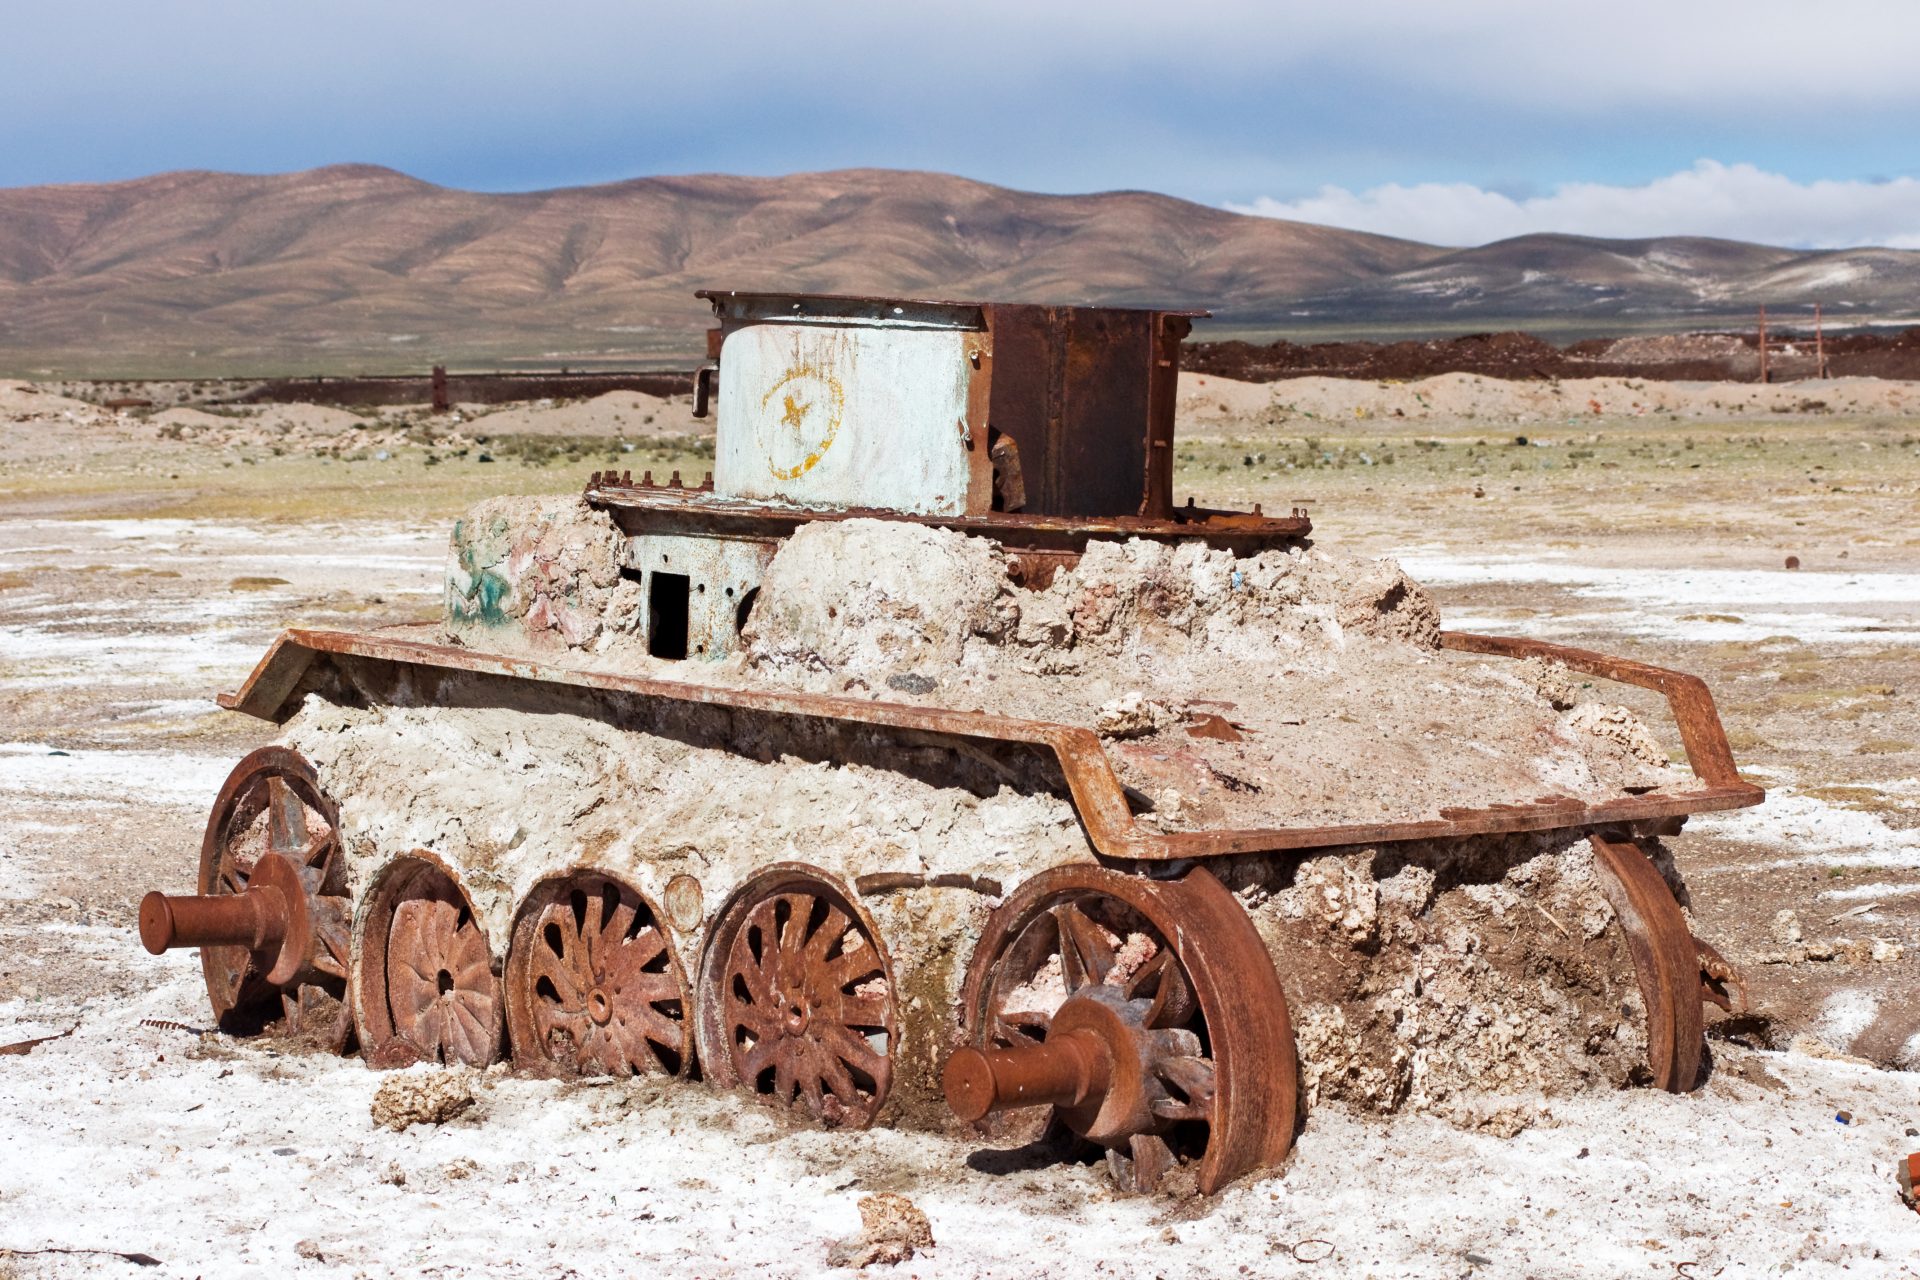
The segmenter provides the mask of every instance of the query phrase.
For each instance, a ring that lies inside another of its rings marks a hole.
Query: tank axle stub
[[[312,940],[307,895],[298,871],[287,857],[273,853],[262,855],[253,867],[246,887],[239,893],[177,896],[151,891],[140,901],[139,930],[144,948],[156,955],[175,948],[240,947],[252,952],[269,983],[289,983],[305,965]]]

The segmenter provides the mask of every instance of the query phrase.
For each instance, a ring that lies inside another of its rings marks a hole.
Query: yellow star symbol
[[[791,394],[784,396],[784,411],[781,422],[798,430],[802,427],[805,414],[809,406],[804,402],[798,401]]]

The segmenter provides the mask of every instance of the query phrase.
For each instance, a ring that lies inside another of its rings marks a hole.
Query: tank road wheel
[[[684,973],[671,939],[651,905],[634,888],[598,872],[577,872],[541,882],[521,907],[509,951],[504,982],[509,1036],[516,1065],[590,1075],[684,1074],[691,1059],[685,1018],[690,1005]]]
[[[417,853],[389,863],[368,892],[361,924],[361,962],[357,972],[355,1006],[368,1063],[376,1067],[402,1066],[420,1060],[484,1067],[498,1058],[502,1036],[502,1002],[485,931],[453,876],[428,854]]]
[[[348,970],[350,901],[338,829],[338,806],[320,787],[314,767],[297,752],[273,745],[252,752],[237,764],[216,798],[202,841],[197,898],[149,893],[140,906],[142,942],[156,954],[173,947],[198,946],[210,1004],[221,1028],[244,1033],[273,1029],[301,1035],[343,1053],[353,1030],[345,999]]]
[[[1703,968],[1709,957],[1719,964],[1722,979],[1733,971],[1711,948],[1696,943],[1670,887],[1640,847],[1632,841],[1595,835],[1591,838],[1603,890],[1622,923],[1647,1012],[1648,1063],[1654,1086],[1670,1092],[1689,1092],[1698,1083],[1705,1047],[1702,1012]]]
[[[1044,872],[1025,883],[987,920],[962,992],[962,1047],[949,1058],[942,1082],[949,1103],[962,1120],[982,1122],[993,1112],[1050,1105],[1059,1122],[1109,1150],[1109,1167],[1124,1187],[1151,1192],[1176,1165],[1192,1164],[1202,1194],[1285,1156],[1293,1136],[1297,1082],[1294,1044],[1284,994],[1264,944],[1236,899],[1204,868],[1172,881],[1151,880],[1094,866],[1066,866]]]
[[[899,1034],[890,964],[873,921],[835,880],[817,868],[782,863],[756,876],[733,897],[708,939],[698,986],[698,1035],[702,1067],[710,1079],[724,1087],[741,1087],[776,1105],[801,1105],[828,1127],[864,1127],[871,1124],[888,1097]]]

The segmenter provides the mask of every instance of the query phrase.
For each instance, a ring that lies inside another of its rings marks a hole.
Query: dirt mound
[[[1121,780],[1137,791],[1150,823],[1169,829],[1405,820],[1436,816],[1441,808],[1531,800],[1547,794],[1618,795],[1623,787],[1677,784],[1686,776],[1637,752],[1647,731],[1623,711],[1558,710],[1522,672],[1438,650],[1439,615],[1430,595],[1392,564],[1299,547],[1242,558],[1196,544],[1098,543],[1042,592],[1014,587],[997,546],[954,532],[859,520],[803,526],[773,557],[746,638],[746,653],[701,678],[782,685],[1095,726],[1106,732]],[[1231,741],[1190,732],[1211,716],[1229,723]]]
[[[1434,601],[1393,564],[1300,547],[1243,558],[1198,544],[1097,543],[1041,592],[1015,587],[998,545],[960,533],[874,519],[804,525],[772,557],[735,656],[693,664],[649,658],[639,624],[640,584],[619,574],[621,539],[605,514],[568,499],[485,502],[457,526],[449,578],[449,639],[715,685],[787,687],[1098,727],[1146,822],[1167,831],[1435,819],[1441,810],[1569,795],[1595,799],[1687,781],[1625,710],[1576,706],[1529,668],[1441,652]]]
[[[657,396],[634,390],[614,390],[580,401],[537,400],[498,408],[465,404],[459,407],[468,420],[463,431],[484,436],[529,435],[592,436],[633,439],[646,437],[695,435],[709,427],[692,416],[692,399],[687,396]]]
[[[1363,1111],[1429,1110],[1470,1128],[1523,1129],[1528,1117],[1482,1113],[1471,1100],[1493,1094],[1620,1088],[1645,1071],[1645,1013],[1624,945],[1585,844],[1549,834],[1365,849],[1309,859],[1292,872],[1264,858],[1248,859],[1225,876],[1247,905],[1270,950],[1285,966],[1307,1105],[1334,1098]]]
[[[1629,378],[1690,381],[1757,380],[1759,369],[1757,332],[1730,332],[1587,339],[1560,348],[1530,334],[1512,331],[1390,343],[1334,342],[1302,345],[1281,339],[1265,346],[1238,341],[1189,343],[1182,356],[1182,369],[1250,382],[1266,382],[1308,376],[1382,380],[1426,378],[1448,373],[1464,373],[1508,379]],[[1920,327],[1891,334],[1858,332],[1826,337],[1824,344],[1831,376],[1920,380]],[[1770,362],[1775,380],[1818,375],[1812,332],[1769,330]]]
[[[1865,378],[1834,379],[1815,383],[1693,383],[1606,377],[1555,381],[1511,380],[1452,372],[1410,382],[1374,383],[1338,376],[1312,376],[1265,383],[1238,382],[1221,377],[1181,372],[1177,398],[1183,436],[1273,432],[1274,427],[1316,435],[1329,425],[1371,419],[1421,422],[1577,423],[1598,419],[1659,416],[1722,421],[1739,418],[1820,415],[1901,416],[1920,413],[1920,384]]]
[[[149,416],[124,419],[138,433],[152,439],[184,441],[223,448],[297,449],[338,455],[344,452],[368,450],[397,450],[410,444],[409,424],[399,420],[372,419],[340,409],[308,404],[286,404],[213,412],[186,406],[167,408]],[[435,436],[437,442],[455,447],[467,442],[453,432]]]
[[[0,415],[15,422],[58,420],[89,423],[101,420],[111,420],[112,414],[92,404],[56,394],[33,383],[13,380],[0,380]]]

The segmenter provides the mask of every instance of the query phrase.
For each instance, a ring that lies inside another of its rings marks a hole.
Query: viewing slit
[[[648,652],[654,657],[677,660],[686,658],[688,651],[690,580],[688,575],[654,571],[650,576],[648,603],[649,607]]]

